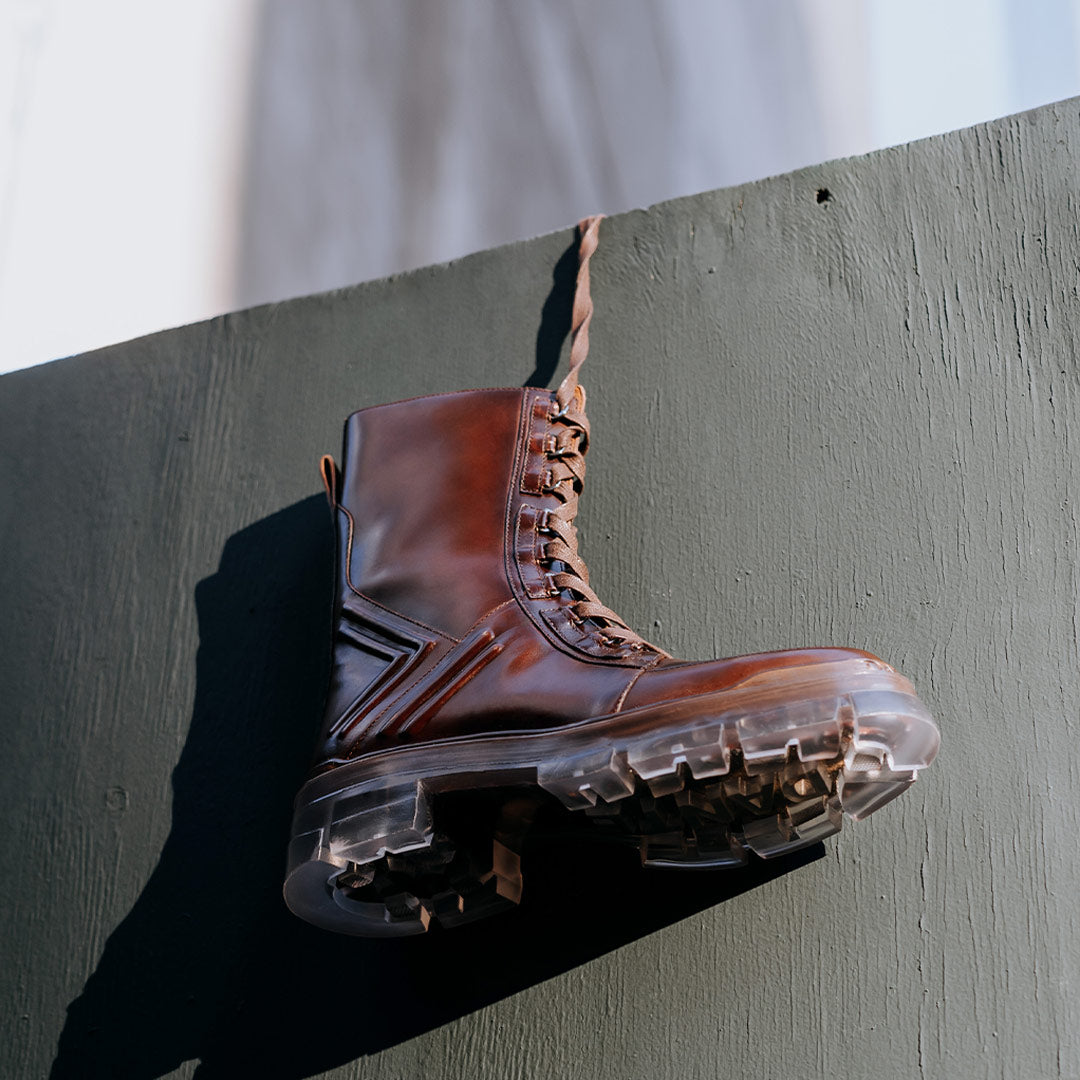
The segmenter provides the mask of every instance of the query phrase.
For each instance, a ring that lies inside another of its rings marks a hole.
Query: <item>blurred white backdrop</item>
[[[568,0],[510,4],[500,0],[211,0],[148,4],[144,0],[0,0],[0,371],[15,369],[243,306],[357,282],[569,225],[587,212],[613,212],[934,134],[1080,93],[1080,0]]]

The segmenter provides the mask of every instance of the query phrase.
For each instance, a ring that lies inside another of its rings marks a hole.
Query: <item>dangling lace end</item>
[[[599,225],[604,215],[596,215],[583,219],[578,225],[578,268],[572,312],[571,329],[570,370],[556,391],[556,400],[561,410],[565,410],[580,390],[580,408],[584,409],[584,393],[578,385],[578,372],[588,353],[589,344],[588,331],[593,312],[590,288],[589,261],[598,246]]]

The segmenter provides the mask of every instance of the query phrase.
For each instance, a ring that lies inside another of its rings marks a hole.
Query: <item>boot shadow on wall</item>
[[[524,851],[525,896],[519,910],[471,926],[396,941],[345,938],[307,926],[288,912],[280,896],[292,800],[304,778],[319,725],[328,672],[332,571],[331,526],[324,499],[315,495],[246,528],[227,540],[218,570],[195,588],[200,638],[193,712],[188,737],[173,775],[172,827],[155,870],[132,910],[109,938],[99,965],[68,1010],[52,1078],[155,1078],[197,1059],[199,1077],[306,1077],[383,1050],[535,985],[822,856],[821,845],[785,859],[736,871],[642,872],[633,853],[603,847],[535,846]],[[551,379],[566,332],[576,259],[560,259],[537,339],[537,369],[530,381]]]
[[[292,797],[302,782],[316,734],[327,673],[332,552],[329,519],[322,496],[307,499],[235,534],[226,545],[218,571],[195,589],[200,633],[193,714],[188,738],[173,776],[173,821],[158,865],[133,909],[110,937],[97,969],[70,1007],[52,1077],[157,1077],[190,1060],[200,1060],[199,1077],[258,1075],[305,1077],[399,1043],[558,974],[769,880],[820,855],[820,846],[795,858],[736,871],[643,872],[627,852],[583,847],[526,849],[524,903],[512,913],[453,931],[387,941],[345,938],[307,926],[288,912],[280,896]]]
[[[527,387],[547,387],[552,383],[560,360],[563,344],[569,335],[578,264],[578,246],[576,238],[565,250],[554,265],[552,273],[552,287],[543,305],[535,343],[535,369],[523,385]]]

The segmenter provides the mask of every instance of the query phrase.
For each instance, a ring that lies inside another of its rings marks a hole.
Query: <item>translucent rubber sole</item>
[[[284,893],[288,907],[305,920],[335,931],[368,936],[395,936],[426,932],[435,923],[449,928],[512,907],[522,894],[521,850],[539,804],[553,798],[611,842],[635,845],[645,865],[688,868],[745,865],[751,853],[768,858],[807,846],[840,831],[843,815],[858,821],[902,793],[934,758],[940,742],[937,727],[905,678],[883,665],[858,658],[834,663],[767,671],[726,691],[621,713],[547,731],[454,739],[385,751],[340,766],[306,784],[297,797]],[[488,792],[488,807],[463,830],[439,819],[446,795]]]

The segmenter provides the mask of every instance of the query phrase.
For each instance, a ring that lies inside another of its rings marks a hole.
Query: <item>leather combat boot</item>
[[[347,933],[392,937],[465,922],[517,902],[521,891],[520,838],[545,802],[618,842],[635,845],[646,864],[661,866],[741,866],[752,852],[769,858],[838,832],[843,814],[859,820],[903,791],[938,751],[938,730],[906,679],[868,652],[839,648],[802,649],[703,662],[677,661],[630,629],[590,588],[574,525],[590,432],[577,373],[588,347],[588,266],[600,219],[582,222],[569,374],[557,390],[510,388],[447,393],[363,409],[346,420],[342,471],[324,457],[322,469],[338,535],[332,676],[315,768],[296,801],[284,896],[291,910],[311,923]],[[466,795],[476,802],[467,829],[454,831],[454,815]]]

